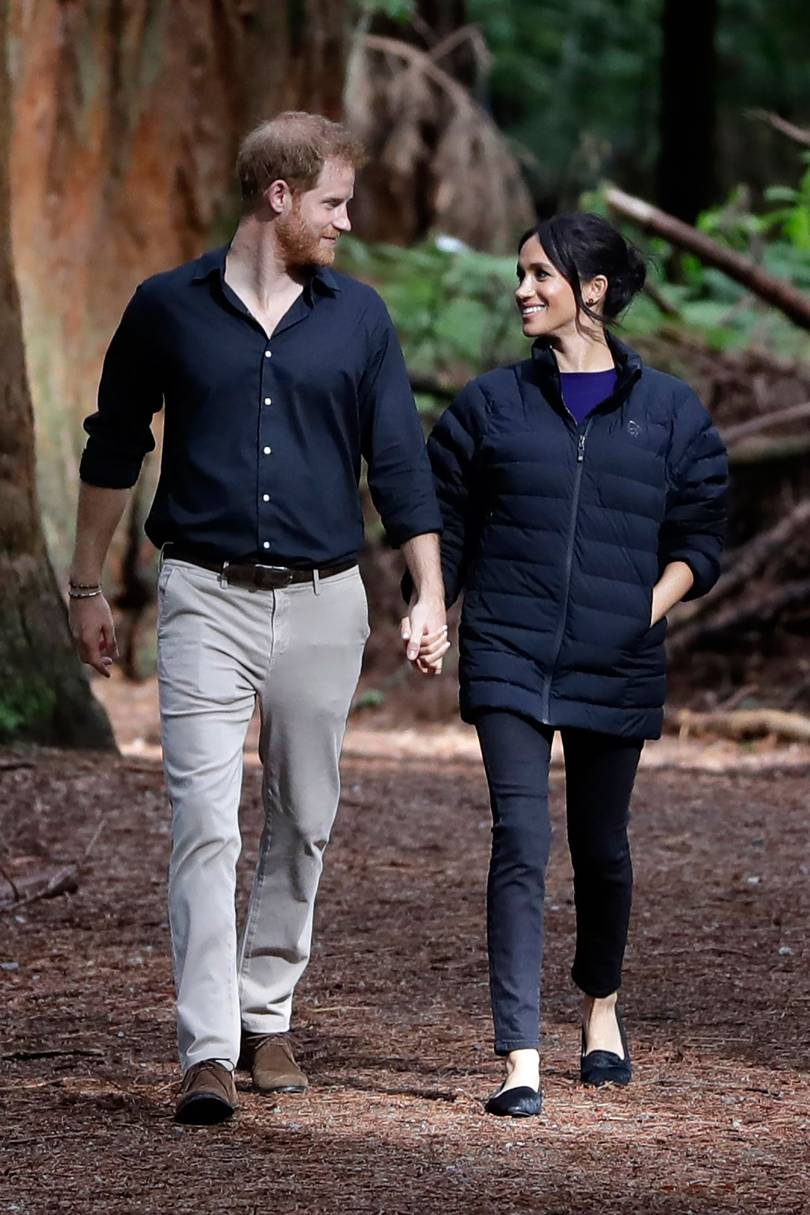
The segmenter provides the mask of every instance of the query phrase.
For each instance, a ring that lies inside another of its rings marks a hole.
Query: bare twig
[[[28,1050],[19,1050],[1,1054],[0,1058],[4,1061],[27,1061],[47,1058],[81,1056],[79,1057],[102,1057],[104,1053],[101,1049],[93,1048],[56,1049]]]
[[[749,112],[749,117],[765,122],[775,130],[802,146],[810,147],[810,131],[800,127],[783,118],[774,112],[760,109],[756,109]]]

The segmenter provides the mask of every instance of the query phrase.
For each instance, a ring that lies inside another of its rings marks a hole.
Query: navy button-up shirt
[[[96,412],[83,423],[90,436],[79,467],[82,480],[101,487],[126,488],[136,482],[144,455],[154,448],[151,417],[166,403],[160,480],[144,530],[157,547],[170,540],[209,556],[231,559],[250,556],[272,563],[317,567],[356,557],[362,544],[363,522],[358,490],[362,454],[367,459],[369,490],[391,542],[397,546],[415,535],[442,530],[421,429],[397,337],[383,302],[372,288],[325,268],[319,269],[269,337],[224,280],[226,247],[143,282],[129,303],[105,357]]]

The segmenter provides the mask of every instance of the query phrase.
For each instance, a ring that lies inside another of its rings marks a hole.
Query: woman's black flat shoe
[[[623,1058],[611,1051],[595,1050],[585,1053],[585,1032],[582,1028],[580,1071],[580,1078],[583,1085],[598,1086],[608,1083],[623,1085],[629,1084],[632,1077],[632,1066],[622,1019],[617,1012],[617,1019],[624,1056]]]
[[[516,1117],[524,1117],[537,1115],[541,1112],[542,1102],[542,1096],[540,1092],[528,1086],[519,1086],[494,1094],[486,1103],[485,1108],[486,1112],[497,1116]]]

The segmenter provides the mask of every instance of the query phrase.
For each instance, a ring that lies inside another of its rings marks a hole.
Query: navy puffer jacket
[[[666,684],[665,619],[650,628],[652,589],[667,563],[678,560],[688,563],[695,577],[688,599],[707,593],[716,580],[724,532],[727,461],[723,443],[695,393],[677,378],[643,366],[639,355],[608,335],[617,371],[616,392],[578,426],[562,403],[557,362],[551,347],[537,342],[529,360],[485,374],[470,382],[438,421],[427,443],[443,515],[442,560],[448,606],[464,591],[460,636],[461,716],[470,722],[483,707],[508,709],[550,726],[570,726],[627,737],[654,738],[661,734]]]

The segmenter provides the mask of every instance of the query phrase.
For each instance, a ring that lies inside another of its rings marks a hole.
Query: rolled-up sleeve
[[[106,353],[98,393],[97,410],[85,419],[84,428],[89,437],[80,462],[80,477],[83,482],[106,488],[130,488],[137,480],[144,456],[156,447],[151,428],[152,417],[162,406],[163,397],[155,335],[154,309],[141,286],[129,302]]]
[[[369,491],[391,544],[398,547],[416,535],[441,532],[442,522],[425,447],[423,433],[398,339],[388,313],[380,301],[368,335],[368,359],[359,390],[362,453],[367,462]]]
[[[662,567],[673,561],[682,561],[691,568],[695,580],[685,599],[695,599],[709,592],[719,576],[721,554],[725,540],[728,461],[725,447],[707,412],[696,397],[691,397],[683,406],[676,421],[672,458],[672,472],[665,519],[660,533],[659,560]]]

